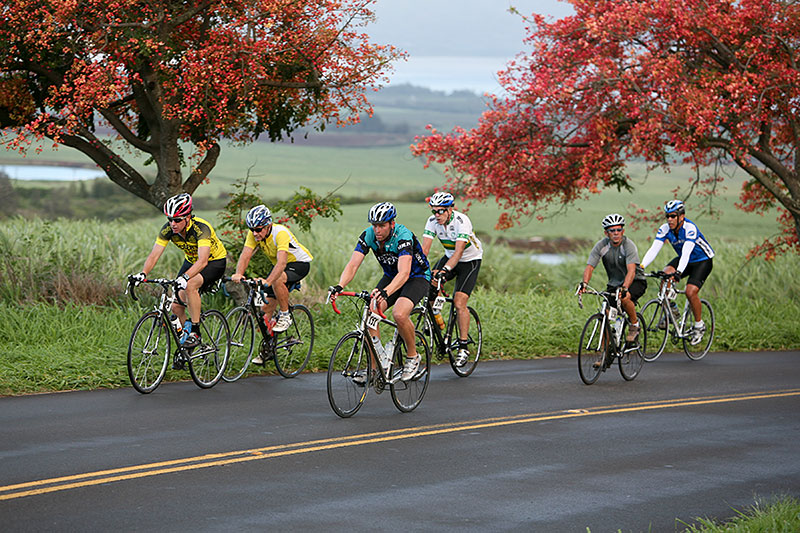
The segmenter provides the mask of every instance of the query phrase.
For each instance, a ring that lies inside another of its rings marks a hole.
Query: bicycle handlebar
[[[125,292],[130,293],[131,297],[134,301],[138,301],[138,298],[135,293],[135,287],[140,283],[147,283],[158,284],[165,288],[171,286],[175,289],[176,280],[174,279],[161,278],[147,279],[137,282],[132,279],[134,275],[128,275],[128,285]]]
[[[251,279],[243,278],[238,282],[251,287],[261,289],[270,286],[259,279]],[[229,276],[224,276],[222,279],[223,282],[233,282],[232,278]]]
[[[338,295],[356,297],[368,302],[371,310],[373,309],[373,300],[369,291],[352,292],[354,291],[340,291],[339,293],[333,294],[329,292],[326,302],[330,302],[334,310],[337,314],[341,314],[341,312],[336,305],[336,299]],[[387,317],[378,308],[374,308],[374,310],[381,318],[386,319]]]

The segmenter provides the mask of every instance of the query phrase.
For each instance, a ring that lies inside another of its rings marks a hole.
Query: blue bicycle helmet
[[[447,192],[437,192],[430,197],[429,204],[432,207],[450,207],[454,205],[454,198],[452,194]]]
[[[252,229],[265,226],[272,222],[271,212],[265,205],[261,204],[250,209],[246,216],[246,224],[249,229]]]
[[[665,204],[664,210],[667,214],[671,213],[684,214],[685,212],[685,207],[683,202],[679,200],[671,200]]]
[[[383,202],[375,205],[369,210],[368,221],[371,224],[389,222],[395,219],[397,213],[393,204],[388,202]]]

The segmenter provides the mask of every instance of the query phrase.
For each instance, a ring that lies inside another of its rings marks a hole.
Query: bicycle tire
[[[241,378],[246,372],[252,359],[255,339],[255,320],[247,307],[239,306],[228,312],[226,316],[230,331],[231,343],[228,360],[222,379],[227,382],[234,382]]]
[[[355,383],[353,377],[360,372],[365,372],[368,377],[371,373],[371,363],[362,333],[354,331],[346,334],[338,341],[331,355],[327,372],[327,393],[330,405],[333,411],[342,418],[348,418],[352,416],[360,409],[364,402],[369,388],[369,383],[361,385]]]
[[[142,316],[134,327],[129,343],[127,358],[127,368],[130,381],[135,390],[143,394],[148,394],[157,388],[165,376],[171,350],[171,343],[169,327],[159,312],[151,311]]]
[[[692,345],[689,338],[683,337],[683,345],[684,351],[689,359],[696,361],[702,359],[708,352],[713,341],[715,333],[715,318],[713,310],[710,303],[706,299],[701,299],[702,313],[706,327],[706,331],[701,342],[697,345]],[[689,324],[693,318],[690,306],[687,306],[684,318],[684,324]]]
[[[200,344],[191,350],[189,357],[189,369],[191,377],[197,386],[204,389],[210,388],[217,384],[223,376],[228,360],[230,345],[230,331],[224,315],[219,311],[212,309],[202,313],[199,325],[201,340]]]
[[[648,362],[654,361],[664,352],[667,341],[669,326],[671,319],[665,305],[660,302],[656,299],[652,299],[646,303],[642,309],[641,316],[643,317],[641,331],[646,332],[646,344],[643,344],[643,359]],[[665,322],[663,331],[659,326],[663,316]]]
[[[314,325],[313,318],[309,310],[303,305],[290,305],[290,313],[292,317],[292,323],[286,331],[277,334],[274,359],[277,370],[284,378],[293,378],[304,370],[309,360],[313,350],[314,338]]]
[[[468,306],[468,311],[470,314],[470,322],[468,338],[470,350],[470,357],[464,365],[459,368],[456,364],[456,359],[459,346],[460,334],[457,313],[454,317],[455,322],[453,330],[453,341],[448,349],[448,354],[451,367],[456,375],[460,377],[467,377],[472,374],[477,366],[480,357],[482,346],[482,332],[481,323],[477,313],[473,308]]]
[[[578,365],[580,378],[586,385],[590,385],[596,382],[603,369],[604,359],[609,349],[610,335],[607,325],[603,328],[603,314],[597,313],[589,317],[585,325],[581,334],[578,352]]]
[[[627,329],[629,326],[627,319],[625,322],[625,328],[623,331],[623,347],[619,357],[618,362],[620,373],[626,381],[632,381],[638,376],[644,363],[642,346],[646,344],[646,339],[647,333],[646,328],[640,327],[644,322],[643,316],[639,313],[637,313],[640,329],[639,335],[633,346],[629,346],[629,343],[624,341]]]
[[[418,353],[421,357],[420,367],[416,375],[411,379],[407,381],[398,380],[390,385],[391,396],[394,404],[401,412],[411,412],[421,403],[427,389],[430,378],[430,351],[426,340],[423,334],[415,330],[415,345]],[[401,371],[405,362],[407,350],[400,336],[394,350],[394,367],[396,371]]]

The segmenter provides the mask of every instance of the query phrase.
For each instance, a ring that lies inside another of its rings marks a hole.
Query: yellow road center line
[[[800,395],[800,388],[760,393],[689,398],[562,411],[547,413],[538,413],[492,418],[474,421],[407,428],[288,444],[284,444],[252,449],[210,454],[181,459],[144,464],[2,486],[0,486],[0,501],[120,481],[245,462],[384,442],[535,422],[660,409],[796,396]]]

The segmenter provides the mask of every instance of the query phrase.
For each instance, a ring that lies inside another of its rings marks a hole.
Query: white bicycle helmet
[[[163,206],[163,211],[166,217],[175,218],[184,217],[190,215],[192,211],[192,197],[187,193],[182,193],[168,199]]]
[[[430,197],[429,204],[432,207],[449,207],[454,205],[454,198],[452,194],[447,192],[437,192]]]
[[[673,200],[666,202],[664,209],[666,214],[670,213],[685,214],[685,207],[683,202],[679,200]]]
[[[252,230],[254,228],[266,226],[272,222],[272,218],[270,210],[264,205],[260,204],[250,209],[246,216],[245,222],[248,228]]]
[[[623,216],[617,213],[613,213],[606,216],[602,219],[602,226],[604,230],[614,226],[625,226],[625,220]]]
[[[369,211],[368,218],[368,223],[373,224],[387,222],[394,220],[396,216],[396,210],[393,204],[388,202],[375,204]]]

